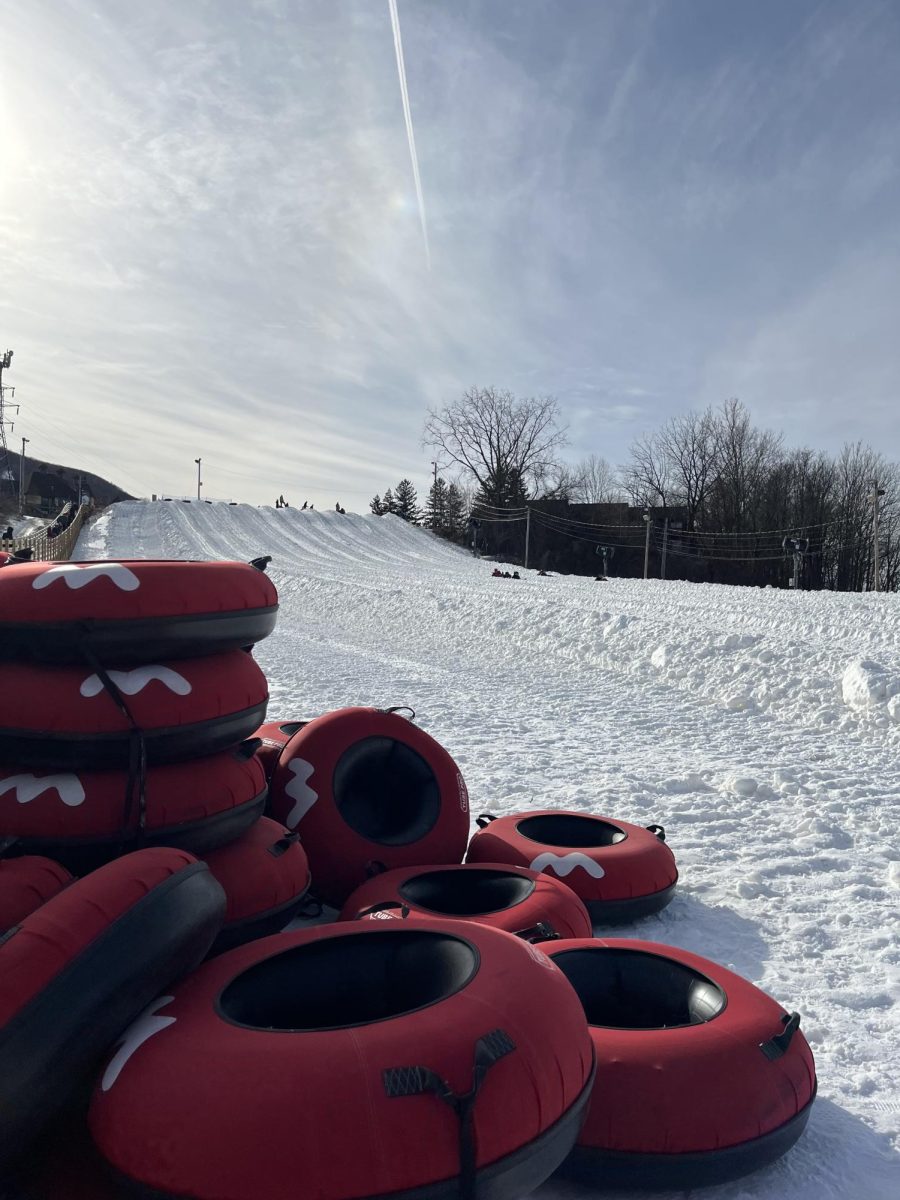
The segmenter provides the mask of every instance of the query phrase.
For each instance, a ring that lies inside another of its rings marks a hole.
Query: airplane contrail
[[[396,54],[402,101],[419,212],[427,264],[430,271],[431,262],[424,201],[415,142],[408,92],[397,6],[397,0],[388,0]]]

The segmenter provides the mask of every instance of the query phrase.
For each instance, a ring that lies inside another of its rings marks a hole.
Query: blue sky
[[[6,0],[0,13],[0,342],[17,352],[10,374],[31,452],[93,468],[138,492],[190,492],[199,453],[208,495],[269,503],[276,494],[355,509],[406,473],[425,489],[432,455],[419,444],[424,411],[479,383],[557,396],[570,429],[569,459],[595,453],[623,462],[631,439],[674,413],[739,395],[761,423],[784,430],[788,440],[832,450],[857,437],[898,458],[900,348],[900,6],[893,0],[398,0],[432,261],[426,262],[408,150],[387,0],[156,0],[143,6],[100,0]]]

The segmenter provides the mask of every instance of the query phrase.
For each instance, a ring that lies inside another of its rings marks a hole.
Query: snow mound
[[[896,596],[810,593],[636,580],[525,576],[521,581],[491,578],[492,565],[395,518],[221,505],[137,502],[116,504],[83,531],[77,552],[84,557],[251,558],[268,553],[281,604],[278,629],[255,650],[270,682],[272,719],[305,716],[346,704],[413,705],[417,721],[445,745],[466,775],[474,813],[557,807],[664,825],[681,874],[674,901],[663,913],[616,933],[683,946],[746,975],[801,1018],[816,1057],[821,1088],[806,1134],[791,1154],[767,1171],[703,1192],[707,1200],[894,1200],[900,1193],[900,925],[897,832],[900,822],[900,633]],[[588,1200],[588,1193],[549,1182],[535,1200]]]

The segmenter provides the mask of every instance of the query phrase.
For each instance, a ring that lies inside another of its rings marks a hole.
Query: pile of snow
[[[269,553],[282,606],[278,629],[256,652],[271,684],[273,719],[309,715],[346,704],[412,704],[419,722],[448,748],[466,772],[475,814],[553,805],[665,825],[683,877],[674,901],[662,914],[616,932],[686,947],[730,966],[800,1013],[819,1068],[820,1092],[806,1135],[788,1157],[764,1172],[702,1194],[710,1200],[887,1200],[900,1194],[900,841],[900,625],[897,596],[809,593],[650,581],[557,577],[491,578],[492,562],[483,562],[397,519],[221,505],[120,503],[83,531],[78,552],[83,557],[167,556],[247,559]],[[546,1185],[538,1197],[582,1199],[578,1188]]]

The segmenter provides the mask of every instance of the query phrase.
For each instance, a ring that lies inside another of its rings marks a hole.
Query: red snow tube
[[[260,740],[261,744],[257,751],[257,756],[263,767],[267,781],[270,781],[282,750],[291,738],[309,722],[309,718],[291,721],[273,721],[265,723],[256,730],[253,736]]]
[[[686,1190],[734,1178],[774,1161],[794,1143],[805,1128],[817,1087],[812,1053],[799,1027],[799,1018],[744,979],[708,960],[680,949],[644,941],[587,939],[553,943],[544,948],[577,991],[589,1021],[602,1085],[595,1090],[576,1151],[563,1170],[595,1186]]]
[[[168,845],[198,853],[210,851],[241,834],[261,815],[267,794],[262,767],[256,757],[257,740],[249,740],[230,751],[184,763],[154,766],[146,772],[143,795],[132,793],[126,771],[93,771],[38,773],[0,766],[0,830],[17,838],[20,846],[54,855],[79,874],[136,845]]]
[[[8,931],[71,883],[73,878],[64,867],[48,858],[32,855],[0,860],[0,939]]]
[[[341,914],[341,920],[377,920],[404,917],[429,920],[439,918],[468,919],[513,933],[530,941],[542,941],[558,938],[591,937],[591,920],[584,905],[568,887],[546,874],[500,864],[476,864],[432,868],[424,867],[401,868],[383,873],[365,883],[350,896]]]
[[[273,631],[277,614],[277,591],[262,571],[247,563],[128,560],[9,564],[0,577],[0,657],[56,662],[84,662],[86,649],[103,662],[119,664],[203,655],[252,645]]]
[[[488,813],[476,819],[480,829],[469,845],[467,862],[506,862],[553,874],[564,881],[583,900],[594,922],[609,924],[625,922],[659,911],[670,902],[678,877],[674,856],[666,844],[662,825],[644,827],[609,818],[548,809],[496,818]]]
[[[270,786],[272,816],[300,832],[310,863],[318,896],[338,908],[354,888],[364,881],[371,863],[386,868],[427,863],[459,863],[463,856],[469,827],[468,796],[462,774],[448,753],[432,737],[393,711],[370,708],[346,708],[311,721],[291,739],[282,753]]]
[[[294,1200],[299,1194],[333,1200],[401,1196],[406,1200],[450,1200],[476,1194],[512,1200],[532,1190],[561,1162],[575,1141],[592,1082],[594,1056],[581,1005],[562,975],[536,947],[482,924],[442,922],[324,926],[254,942],[206,963],[159,1005],[158,1033],[144,1041],[131,1059],[114,1058],[93,1095],[89,1122],[96,1145],[119,1175],[156,1196],[192,1197],[196,1200]],[[137,1033],[125,1043],[138,1047]]]
[[[262,817],[240,838],[206,856],[207,865],[225,892],[227,905],[224,924],[210,953],[216,954],[284,928],[301,906],[310,886],[310,872],[306,855],[298,837],[276,822]]]
[[[160,990],[202,960],[221,924],[225,896],[206,867],[184,852],[160,847],[134,852],[74,883],[22,921],[0,943],[0,1157],[0,1169],[21,1153],[47,1120],[60,1110],[109,1046]]]
[[[166,762],[216,753],[248,737],[266,714],[267,686],[263,673],[249,654],[236,650],[217,656],[97,673],[84,666],[54,667],[0,663],[0,764],[73,768],[127,767],[134,748],[133,728],[121,705],[125,706],[142,732],[148,761]],[[108,679],[119,698],[106,690]]]

